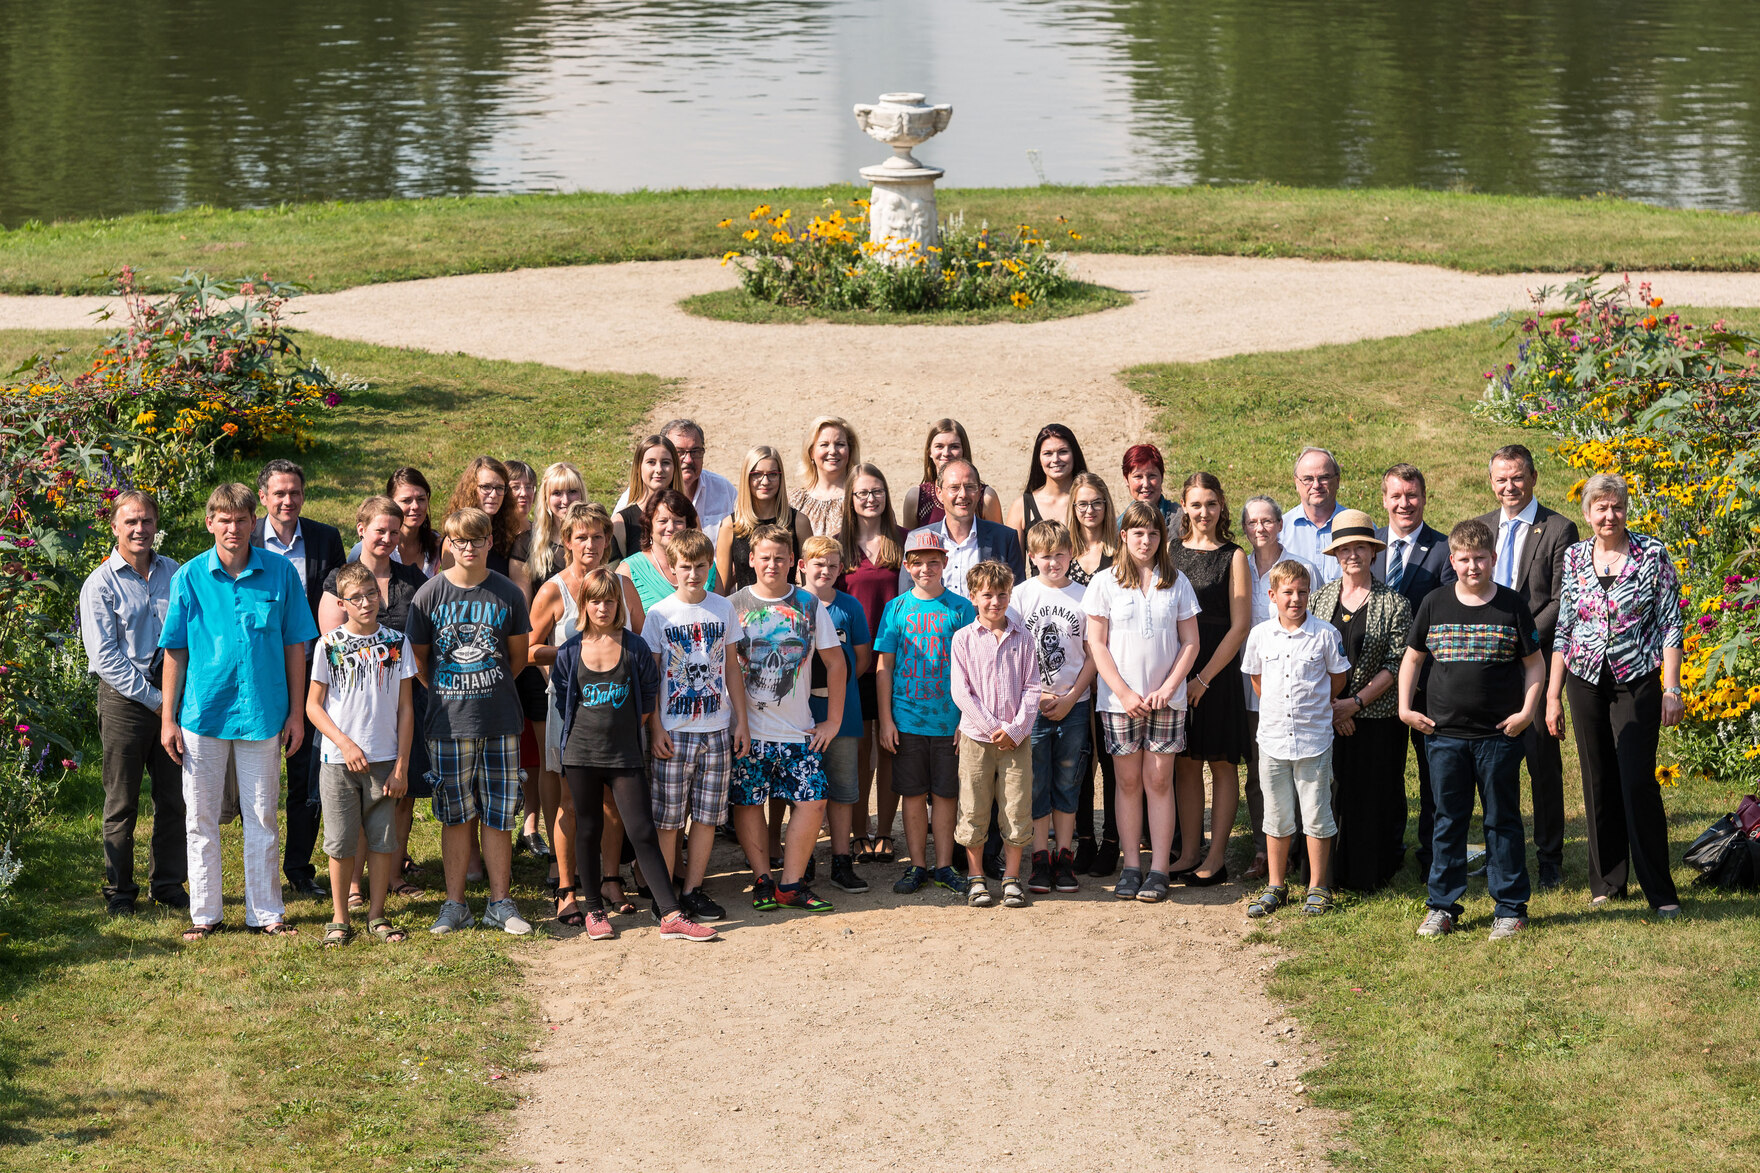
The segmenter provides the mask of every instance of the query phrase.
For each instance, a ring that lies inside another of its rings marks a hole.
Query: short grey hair
[[[1307,446],[1300,451],[1292,466],[1292,477],[1304,458],[1312,454],[1320,454],[1326,458],[1331,472],[1336,476],[1340,474],[1340,467],[1333,453],[1329,450],[1319,447]]]
[[[1245,532],[1250,508],[1256,504],[1263,504],[1269,506],[1277,522],[1281,524],[1283,520],[1283,512],[1279,503],[1272,497],[1265,495],[1257,495],[1246,500],[1243,504],[1240,515],[1240,529]]]
[[[700,444],[705,442],[705,434],[702,428],[694,420],[687,418],[679,418],[668,421],[660,430],[660,434],[669,437],[675,432],[693,434]]]
[[[1581,495],[1581,505],[1586,516],[1594,500],[1604,497],[1615,497],[1622,506],[1629,502],[1629,488],[1625,478],[1616,474],[1598,473],[1585,480]]]

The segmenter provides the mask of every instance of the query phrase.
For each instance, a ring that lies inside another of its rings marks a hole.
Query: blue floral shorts
[[[773,798],[793,802],[820,801],[826,799],[827,783],[820,753],[811,751],[804,743],[781,743],[753,740],[750,754],[735,760],[730,798],[734,805],[759,806]]]

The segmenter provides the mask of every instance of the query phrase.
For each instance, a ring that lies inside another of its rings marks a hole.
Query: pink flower
[[[27,724],[21,723],[16,725],[15,726],[15,732],[22,733],[28,733],[31,727]]]
[[[65,769],[71,770],[77,767],[77,763],[71,759],[61,759],[61,766]]]
[[[332,391],[324,397],[324,402],[327,407],[336,407],[340,402],[340,396]]]

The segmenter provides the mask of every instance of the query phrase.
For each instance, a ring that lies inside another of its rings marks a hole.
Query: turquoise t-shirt
[[[837,631],[846,661],[846,679],[843,716],[838,737],[860,737],[862,732],[862,718],[859,692],[854,673],[855,648],[871,642],[866,616],[860,603],[845,592],[837,591],[832,602],[824,604]],[[815,658],[813,664],[811,714],[815,722],[824,721],[829,702],[828,685],[822,662]]]
[[[976,620],[975,607],[967,600],[946,589],[939,597],[925,600],[911,590],[889,601],[883,614],[874,646],[876,653],[895,656],[891,684],[893,721],[900,731],[923,736],[953,736],[961,718],[951,696],[951,640],[956,631]]]
[[[159,643],[163,649],[188,649],[188,667],[178,719],[182,728],[207,737],[230,740],[264,740],[279,735],[290,712],[284,648],[313,640],[319,635],[298,570],[282,555],[252,546],[248,563],[236,579],[223,568],[215,549],[188,562],[175,575]]]

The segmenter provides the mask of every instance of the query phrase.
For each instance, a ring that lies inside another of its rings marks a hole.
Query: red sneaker
[[[660,934],[662,938],[681,938],[688,941],[701,943],[717,939],[718,935],[717,930],[690,920],[681,912],[675,911],[661,921]]]
[[[589,939],[596,940],[614,939],[616,932],[607,915],[603,909],[595,909],[588,912],[586,924],[586,932]]]

